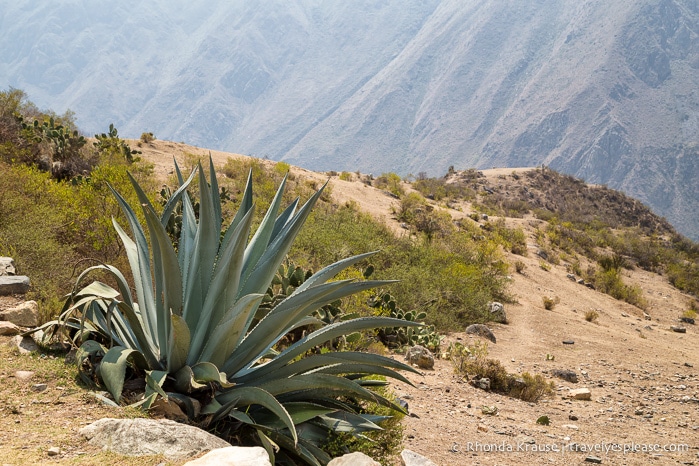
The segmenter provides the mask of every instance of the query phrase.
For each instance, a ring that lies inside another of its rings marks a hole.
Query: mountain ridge
[[[650,205],[686,235],[699,239],[699,198],[699,147],[699,7],[689,0],[583,1],[489,2],[438,0],[421,2],[365,1],[333,6],[317,1],[246,3],[238,2],[201,9],[185,2],[126,2],[108,11],[83,0],[21,6],[3,2],[0,80],[26,91],[40,105],[77,111],[79,125],[89,133],[104,131],[95,122],[113,121],[123,135],[135,137],[143,131],[153,131],[158,137],[288,162],[316,170],[353,170],[440,175],[448,168],[546,165],[593,183],[608,184]]]

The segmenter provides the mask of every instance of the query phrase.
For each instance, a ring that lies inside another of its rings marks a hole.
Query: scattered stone
[[[0,320],[11,322],[18,326],[27,327],[36,327],[39,323],[39,313],[38,304],[34,301],[26,301],[14,307],[1,311],[0,312]]]
[[[573,424],[565,424],[561,426],[563,428],[575,430],[578,430],[578,426]]]
[[[16,371],[15,373],[15,377],[16,379],[25,381],[31,379],[35,373],[32,371]]]
[[[496,338],[492,331],[484,324],[472,324],[466,328],[465,333],[478,335],[491,341],[496,344]]]
[[[578,383],[578,378],[577,374],[573,371],[568,369],[554,369],[551,374],[556,377],[567,381],[573,383]]]
[[[584,279],[581,278],[577,280],[577,284],[584,285],[585,283]]]
[[[31,390],[35,392],[42,392],[44,391],[48,388],[47,384],[43,383],[38,383],[40,384],[36,384],[32,385]]]
[[[569,390],[568,397],[575,400],[580,400],[587,401],[591,400],[591,391],[587,388],[578,388],[580,389]]]
[[[194,456],[201,453],[219,448],[226,448],[231,446],[228,442],[193,426],[185,425],[169,420],[159,420],[139,418],[133,419],[119,419],[103,418],[79,430],[80,434],[87,438],[90,444],[115,453],[132,456],[138,456],[162,454],[170,460],[177,460]]]
[[[404,449],[401,453],[401,458],[402,466],[437,466],[436,464],[424,456],[407,449]]]
[[[17,294],[25,294],[29,291],[30,283],[30,279],[26,276],[0,276],[0,296],[7,296]]]
[[[434,366],[434,357],[430,351],[426,348],[419,345],[415,345],[407,350],[405,358],[410,364],[415,364],[419,367],[423,369],[432,369]]]
[[[10,342],[9,344],[14,347],[18,348],[20,354],[29,354],[33,352],[38,352],[39,348],[35,341],[30,337],[26,336],[16,335]]]
[[[682,326],[671,326],[671,330],[674,332],[679,333],[686,333],[686,328]]]
[[[645,320],[651,320],[651,316],[648,313],[644,312],[643,311],[643,316]]]
[[[694,318],[686,317],[681,317],[680,320],[681,322],[691,324],[691,325],[695,325],[695,320]]]
[[[476,387],[486,391],[489,391],[491,387],[491,383],[489,378],[482,378],[473,381],[473,385]]]
[[[525,435],[520,435],[515,438],[515,443],[518,444],[528,444],[532,445],[536,443],[536,441],[533,437]]]
[[[574,340],[565,340],[561,342],[565,345],[573,345],[575,343]]]
[[[61,454],[61,449],[58,447],[52,447],[47,450],[48,456],[57,456]]]
[[[489,309],[491,320],[500,323],[507,324],[508,322],[503,304],[498,302],[490,302],[489,305]]]
[[[181,422],[187,421],[188,418],[176,402],[159,398],[151,405],[151,411],[154,418],[163,418]]]
[[[572,421],[577,421],[579,418],[575,415],[572,414],[568,416],[568,419]]]
[[[0,257],[0,276],[14,276],[16,272],[14,261],[11,257]]]
[[[576,278],[574,274],[570,273],[566,274],[567,278],[574,282],[576,281]]]
[[[343,455],[343,456],[335,458],[328,463],[327,466],[380,466],[380,464],[365,454],[360,452],[354,452],[352,453]]]
[[[12,336],[17,335],[20,331],[19,327],[15,324],[11,322],[0,321],[0,335],[5,336]]]
[[[598,457],[592,456],[587,456],[584,461],[590,463],[598,464],[602,464],[602,459]]]
[[[685,362],[684,365],[686,367],[692,368],[693,366],[694,365],[688,362]]]
[[[200,458],[186,462],[183,466],[272,466],[268,454],[262,447],[251,447],[229,446],[231,447],[219,448],[212,450]]]
[[[477,427],[477,431],[482,432],[488,432],[488,427],[482,424],[479,424]]]

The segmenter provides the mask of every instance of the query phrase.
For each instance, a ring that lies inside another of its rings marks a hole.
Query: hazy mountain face
[[[86,134],[104,131],[112,121],[124,136],[137,137],[146,130],[161,138],[286,161],[316,170],[444,174],[448,168],[548,165],[594,183],[606,183],[644,201],[694,239],[699,238],[699,4],[694,0],[641,0],[622,2],[599,0],[534,0],[518,3],[506,0],[242,1],[208,4],[181,1],[121,2],[70,1],[0,2],[0,86],[21,88],[40,106],[60,112],[72,108]]]

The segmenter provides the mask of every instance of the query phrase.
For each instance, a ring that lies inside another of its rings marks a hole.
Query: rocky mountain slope
[[[24,89],[40,106],[76,111],[79,125],[90,135],[113,121],[123,135],[136,137],[143,131],[153,131],[158,137],[275,159],[317,170],[443,174],[451,164],[458,168],[547,165],[591,182],[618,188],[653,207],[687,235],[699,238],[698,141],[699,131],[699,7],[691,0],[582,1],[488,2],[449,0],[332,3],[307,0],[292,2],[234,2],[203,7],[187,2],[124,2],[108,8],[83,0],[21,4],[3,0],[0,22],[0,83]]]

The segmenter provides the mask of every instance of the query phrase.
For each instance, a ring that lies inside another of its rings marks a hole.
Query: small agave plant
[[[273,308],[260,307],[263,297],[315,202],[320,197],[323,187],[299,208],[298,198],[278,215],[286,180],[282,184],[254,235],[249,238],[253,218],[252,179],[250,175],[238,212],[223,234],[220,198],[214,168],[211,160],[208,183],[200,164],[186,181],[175,163],[179,185],[159,216],[139,184],[131,177],[147,225],[144,231],[134,210],[117,191],[112,190],[125,215],[131,236],[114,220],[114,226],[123,243],[131,269],[135,296],[122,272],[108,264],[88,268],[79,277],[58,322],[75,330],[82,343],[77,358],[83,371],[90,368],[118,404],[121,400],[127,373],[145,374],[146,392],[138,404],[147,409],[159,397],[178,402],[192,419],[205,425],[225,419],[233,420],[235,425],[251,429],[273,459],[295,458],[310,464],[325,464],[331,459],[320,447],[330,431],[359,433],[377,428],[379,418],[360,414],[351,400],[365,399],[403,411],[398,405],[367,388],[376,384],[361,377],[379,374],[409,383],[397,370],[415,371],[411,367],[387,357],[359,352],[333,352],[308,355],[310,350],[333,339],[362,330],[415,324],[386,317],[365,317],[326,324],[313,315],[314,310],[351,294],[389,283],[385,281],[330,280],[341,271],[367,258],[371,253],[347,258],[316,272]],[[274,347],[289,331],[312,324],[318,328],[280,352]],[[172,213],[178,207],[182,213],[182,225],[176,248],[165,230]],[[198,222],[187,189],[199,171],[200,210]],[[112,277],[116,288],[97,280],[81,288],[87,276],[97,271]]]

